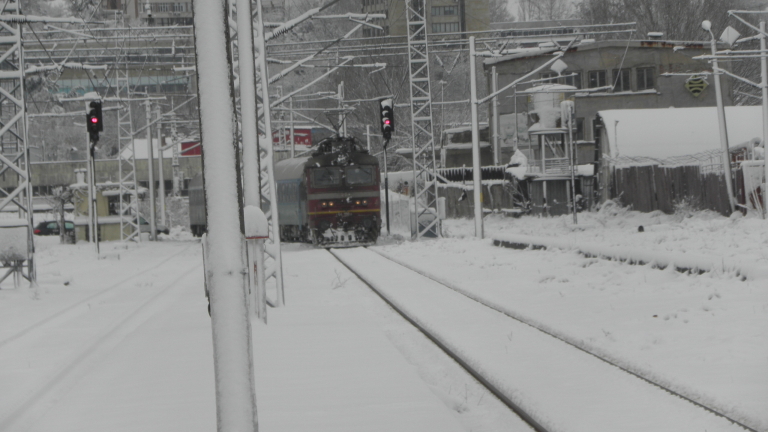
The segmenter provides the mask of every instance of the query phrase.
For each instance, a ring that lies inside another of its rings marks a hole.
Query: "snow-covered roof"
[[[569,92],[573,92],[578,90],[575,86],[559,84],[546,84],[537,86],[524,90],[518,91],[518,94],[539,93],[550,93]]]
[[[697,107],[693,108],[636,109],[598,111],[598,115],[603,119],[610,154],[605,148],[602,153],[607,153],[611,158],[622,157],[648,157],[661,159],[700,153],[721,148],[717,112],[715,107]],[[735,146],[757,137],[762,137],[762,115],[760,106],[743,106],[739,107],[726,107],[726,121],[728,132],[729,143]]]
[[[450,150],[461,150],[472,149],[472,141],[467,143],[452,143],[444,145],[443,148]],[[479,141],[479,147],[482,148],[489,147],[491,143],[484,141]]]

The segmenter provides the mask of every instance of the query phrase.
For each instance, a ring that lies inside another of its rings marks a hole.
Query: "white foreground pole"
[[[731,213],[735,211],[734,197],[731,174],[731,166],[729,146],[727,132],[727,126],[723,101],[722,97],[719,68],[717,58],[715,57],[712,60],[716,97],[720,136],[723,164],[727,191]],[[713,33],[709,30],[711,37],[711,54],[716,57],[716,39]]]
[[[768,58],[766,58],[768,51],[766,48],[766,36],[762,33],[760,38],[761,56],[761,70],[762,104],[763,126],[763,145],[765,182],[762,187],[763,197],[763,210],[762,215],[765,220],[768,216],[768,143],[768,115]],[[764,34],[766,27],[766,21],[760,21],[760,29]]]
[[[474,202],[475,236],[482,239],[484,237],[483,230],[482,188],[481,177],[481,171],[479,139],[479,124],[478,113],[475,52],[475,36],[469,36],[469,45],[470,53],[469,57],[470,65],[470,98],[472,129],[471,133],[472,137],[473,172]]]
[[[218,432],[243,431],[258,431],[252,355],[251,328],[246,300],[246,264],[242,255],[242,214],[239,207],[237,144],[234,134],[236,120],[232,79],[227,0],[193,0],[194,24],[198,82],[198,97],[204,158],[206,212],[208,223],[208,258],[206,265],[212,325],[217,414],[217,428]]]

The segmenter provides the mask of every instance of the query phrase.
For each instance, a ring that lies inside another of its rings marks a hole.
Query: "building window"
[[[631,91],[630,80],[630,69],[614,69],[613,71],[614,91]]]
[[[606,86],[606,70],[600,71],[589,71],[589,77],[588,88],[595,88],[602,87]]]
[[[583,141],[584,139],[584,118],[576,118],[575,120],[575,124],[576,128],[574,132],[574,140],[579,141]]]
[[[364,28],[363,31],[363,37],[379,37],[387,35],[389,30],[389,27],[385,27],[381,30],[373,28]]]
[[[447,23],[432,23],[432,33],[447,33],[458,32],[460,31],[458,22],[451,22]]]
[[[541,79],[544,80],[543,83],[548,84],[556,84],[558,81],[557,76],[558,78],[558,74],[554,72],[547,72],[541,74]]]
[[[574,75],[572,76],[566,76],[564,79],[564,84],[575,87],[578,89],[582,89],[582,76],[581,72],[566,72],[566,75]]]
[[[431,11],[432,16],[458,15],[458,6],[432,6]]]
[[[637,89],[642,90],[653,89],[654,87],[655,67],[647,67],[645,68],[637,68]]]

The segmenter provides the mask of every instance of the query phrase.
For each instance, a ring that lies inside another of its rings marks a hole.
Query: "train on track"
[[[309,156],[283,160],[275,163],[275,180],[277,184],[277,199],[281,241],[306,241],[322,247],[355,246],[375,244],[381,229],[380,175],[378,159],[367,152],[357,140],[351,137],[334,137],[323,139]]]
[[[279,161],[275,163],[274,169],[277,193],[278,213],[281,240],[291,242],[309,242],[322,247],[336,247],[370,245],[375,243],[380,233],[381,225],[380,173],[378,159],[370,154],[355,138],[332,136],[319,142],[309,155]],[[189,203],[190,227],[194,235],[200,236],[207,230],[202,175],[198,175],[189,184]]]

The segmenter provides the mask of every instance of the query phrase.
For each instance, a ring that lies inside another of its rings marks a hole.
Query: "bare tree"
[[[519,0],[519,5],[518,18],[522,21],[537,21],[545,20],[549,21],[570,18],[573,13],[571,2],[567,0]]]
[[[591,24],[601,24],[623,22],[636,22],[638,35],[645,35],[649,32],[663,32],[667,40],[709,40],[709,35],[702,33],[701,22],[706,19],[711,20],[713,29],[724,29],[727,25],[728,18],[727,11],[738,7],[743,3],[739,0],[582,0],[577,6],[577,15]]]
[[[489,10],[492,23],[493,22],[510,22],[515,21],[515,17],[510,11],[508,7],[509,3],[507,0],[489,0]]]

